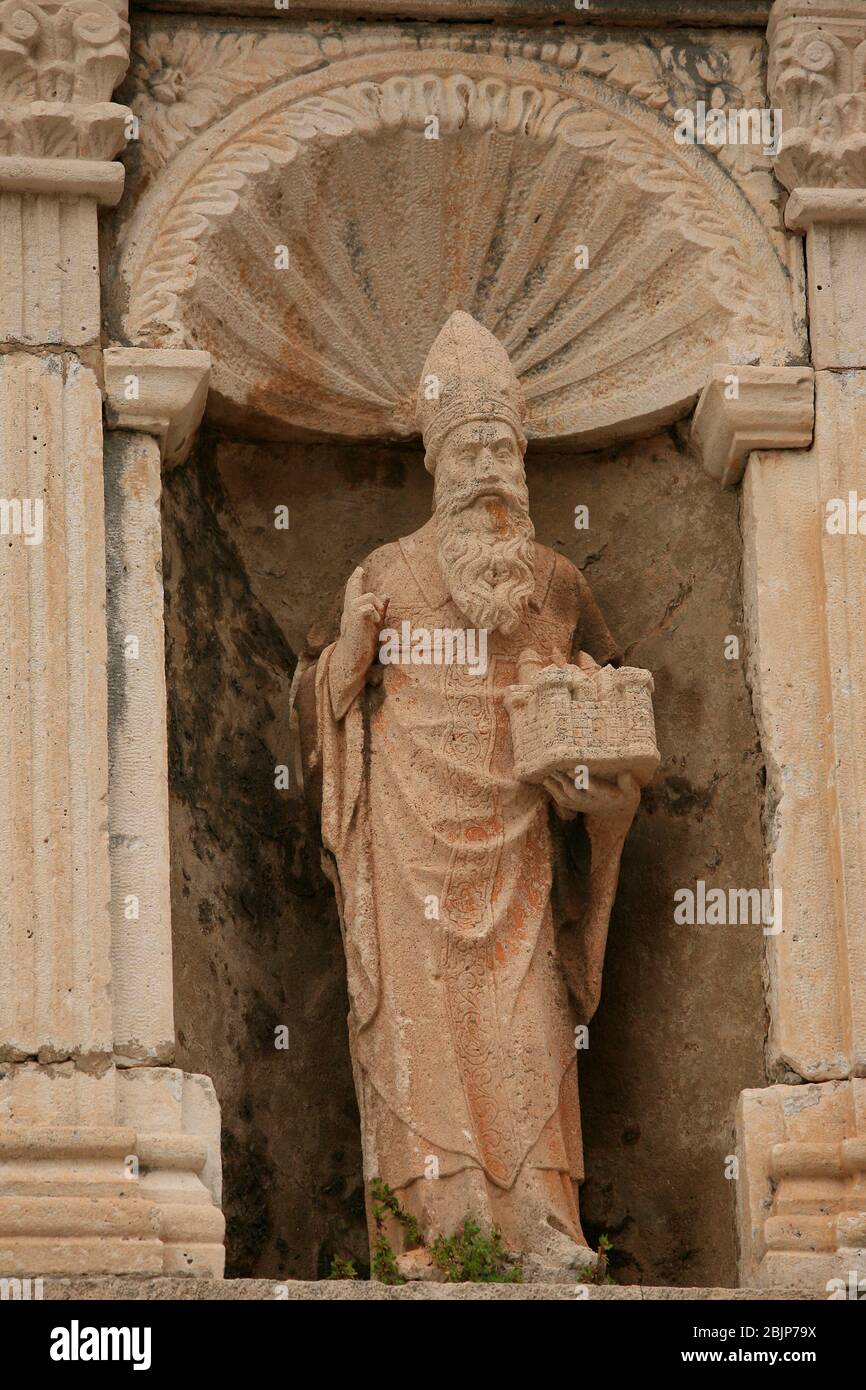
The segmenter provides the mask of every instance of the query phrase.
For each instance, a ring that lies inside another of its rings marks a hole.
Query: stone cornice
[[[813,188],[797,188],[789,197],[785,212],[786,226],[793,231],[806,231],[815,224],[866,223],[866,188]]]
[[[127,109],[109,100],[128,66],[130,30],[127,21],[127,0],[0,0],[0,156],[109,160],[123,147]]]
[[[862,82],[866,57],[866,6],[859,0],[776,0],[768,28],[769,47],[768,88],[771,104],[782,110],[782,136],[775,164],[776,175],[787,188],[866,188],[866,93]]]
[[[158,440],[164,461],[168,466],[182,462],[188,453],[205,408],[211,365],[210,353],[195,350],[129,348],[106,348],[103,356],[106,419],[109,428],[130,430],[154,436]]]
[[[691,436],[691,445],[707,473],[725,486],[732,486],[741,480],[750,451],[763,448],[803,448],[811,445],[814,423],[814,371],[809,367],[772,367],[720,365],[715,367],[696,407]]]
[[[52,194],[92,198],[103,206],[116,206],[122,194],[124,181],[124,167],[115,161],[74,158],[34,158],[19,156],[0,156],[0,191],[21,194]]]

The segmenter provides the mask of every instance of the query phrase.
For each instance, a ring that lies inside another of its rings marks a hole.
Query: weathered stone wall
[[[187,466],[167,476],[163,504],[172,805],[172,895],[179,1064],[212,1075],[222,1104],[229,1273],[303,1278],[325,1273],[333,1250],[364,1256],[358,1128],[347,1049],[345,981],[336,912],[295,792],[275,789],[274,765],[289,762],[288,697],[294,661],[307,629],[359,560],[378,544],[410,531],[429,516],[431,483],[414,448],[242,444],[207,438]],[[579,458],[529,451],[528,476],[537,537],[581,564],[629,661],[654,671],[661,765],[627,841],[601,1005],[580,1070],[587,1170],[582,1206],[587,1236],[613,1239],[615,1274],[625,1282],[707,1286],[736,1283],[733,1186],[724,1176],[737,1092],[764,1082],[761,927],[676,926],[673,892],[702,878],[712,886],[760,887],[764,880],[760,827],[762,769],[742,660],[725,660],[724,638],[741,634],[737,498],[706,479],[673,432],[629,447]],[[589,505],[589,531],[574,529],[574,507]],[[289,531],[274,528],[274,507],[289,506]],[[274,1029],[289,1028],[289,1048],[276,1050]]]
[[[254,593],[241,557],[237,525],[229,508],[207,444],[193,461],[167,478],[163,501],[172,841],[171,848],[178,1053],[212,1076],[225,1106],[223,1137],[229,1274],[325,1275],[334,1248],[364,1255],[360,1149],[345,1036],[345,981],[337,915],[297,800],[275,789],[274,765],[287,760],[289,689],[294,659],[282,630]],[[288,1049],[276,1048],[278,1026],[288,1025]]]

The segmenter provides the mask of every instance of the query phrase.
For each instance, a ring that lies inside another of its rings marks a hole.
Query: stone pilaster
[[[100,325],[97,207],[116,204],[123,189],[123,168],[113,160],[124,144],[128,109],[109,100],[127,67],[129,39],[125,0],[94,0],[74,5],[45,0],[23,6],[14,0],[0,2],[0,341],[36,346],[48,344],[75,347],[98,342]]]
[[[3,924],[10,939],[0,1012],[0,1046],[7,1057],[105,1059],[112,1052],[108,909],[104,531],[101,492],[101,400],[94,371],[70,350],[99,340],[99,292],[96,209],[99,201],[116,201],[122,187],[123,167],[110,162],[122,143],[124,108],[105,101],[126,66],[128,27],[121,9],[95,3],[92,13],[57,4],[21,6],[7,0],[0,7],[0,321],[3,436],[0,445],[0,493],[9,503],[42,511],[43,539],[11,535],[3,546],[8,692],[9,795],[3,797],[4,861],[13,863]]]
[[[107,804],[105,571],[102,488],[101,395],[93,372],[71,355],[36,356],[15,352],[0,355],[0,496],[5,509],[0,571],[4,612],[0,632],[4,691],[0,704],[4,753],[0,802],[0,896],[0,1056],[13,1060],[35,1057],[49,1061],[75,1058],[89,1066],[106,1065],[112,1051]],[[25,532],[29,512],[32,535]]]
[[[111,689],[115,731],[110,745],[107,661],[117,661],[106,620],[106,527],[103,455],[97,209],[118,202],[124,170],[112,160],[123,144],[127,111],[109,99],[129,60],[126,0],[6,1],[0,4],[0,581],[3,605],[1,718],[5,743],[0,812],[0,1275],[92,1272],[222,1274],[224,1221],[219,1210],[219,1111],[210,1081],[151,1063],[171,1061],[173,1042],[162,645],[158,523],[159,445],[142,434],[109,478],[127,496],[128,509],[109,516],[108,554],[116,540],[126,548],[124,576],[113,586],[114,613],[145,646],[145,662]],[[132,803],[130,777],[138,775],[145,793],[140,815]],[[135,895],[144,905],[145,919],[124,913]],[[206,388],[199,371],[195,383],[199,411]]]
[[[5,1276],[96,1273],[177,1274],[219,1278],[223,1270],[223,1219],[220,1209],[219,1111],[211,1081],[166,1067],[125,1070],[111,1066],[96,1074],[67,1063],[46,1065],[30,1062],[7,1068],[0,1078],[0,1266]]]
[[[866,658],[861,637],[866,616],[862,549],[866,536],[828,532],[828,503],[843,502],[847,523],[850,491],[866,496],[866,373],[818,372],[815,439],[811,450],[753,454],[745,475],[742,506],[746,616],[751,638],[752,682],[757,716],[768,768],[768,834],[771,882],[783,892],[784,930],[768,939],[771,1073],[780,1080],[788,1073],[816,1082],[866,1073],[866,935],[863,931],[865,766],[859,725],[866,688]]]
[[[862,646],[866,611],[866,516],[860,525],[859,499],[866,501],[866,303],[861,286],[866,255],[866,105],[861,81],[866,50],[866,10],[859,0],[776,0],[768,29],[770,101],[782,110],[782,137],[774,168],[789,192],[785,224],[806,235],[810,331],[815,376],[815,428],[813,448],[803,452],[753,454],[744,477],[745,606],[751,636],[753,688],[768,770],[767,822],[772,885],[783,892],[784,930],[768,940],[769,1067],[778,1085],[741,1095],[738,1119],[740,1157],[739,1210],[742,1278],[769,1285],[788,1283],[824,1289],[827,1279],[866,1275],[866,1220],[863,1080],[866,1070],[866,811],[866,769],[861,732],[866,722],[866,657]]]
[[[782,135],[775,163],[775,174],[790,193],[785,220],[790,229],[805,233],[812,361],[815,368],[862,367],[866,358],[866,311],[862,290],[863,265],[866,261],[866,101],[862,78],[866,38],[866,10],[860,0],[776,0],[767,32],[770,49],[768,79],[770,102],[782,111]]]
[[[791,230],[806,233],[808,300],[813,363],[816,369],[857,368],[866,360],[866,315],[863,303],[863,269],[866,264],[866,189],[798,189],[790,195],[786,210],[786,224]]]
[[[131,1066],[172,1060],[174,1045],[170,894],[165,667],[160,504],[162,458],[178,463],[190,444],[204,409],[210,363],[209,354],[183,350],[108,349],[104,355],[107,431],[105,469],[108,549],[109,822],[111,829],[111,923],[115,1050],[118,1061]]]

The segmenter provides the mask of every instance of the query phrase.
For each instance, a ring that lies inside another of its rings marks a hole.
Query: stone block
[[[732,486],[740,481],[750,452],[756,449],[807,447],[811,441],[814,422],[814,374],[809,367],[764,367],[743,365],[715,366],[710,379],[701,394],[692,425],[691,442],[706,471],[724,486]]]
[[[222,1276],[224,1219],[213,1197],[219,1190],[219,1112],[211,1083],[167,1067],[126,1071],[110,1068],[102,1076],[86,1075],[68,1063],[58,1066],[9,1065],[0,1076],[0,1270],[11,1276],[108,1273],[165,1274],[218,1278]]]
[[[831,1280],[841,1279],[846,1287],[853,1270],[858,1280],[866,1277],[866,1080],[855,1079],[804,1086],[777,1085],[763,1090],[745,1090],[740,1097],[737,1120],[739,1153],[738,1208],[742,1281],[749,1285],[788,1286],[832,1292]]]

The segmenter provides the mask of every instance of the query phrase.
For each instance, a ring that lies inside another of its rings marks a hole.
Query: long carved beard
[[[528,489],[498,483],[494,489],[484,486],[481,497],[462,488],[436,494],[436,510],[439,563],[449,592],[456,606],[475,628],[512,633],[527,615],[534,588],[534,528],[528,512]]]

